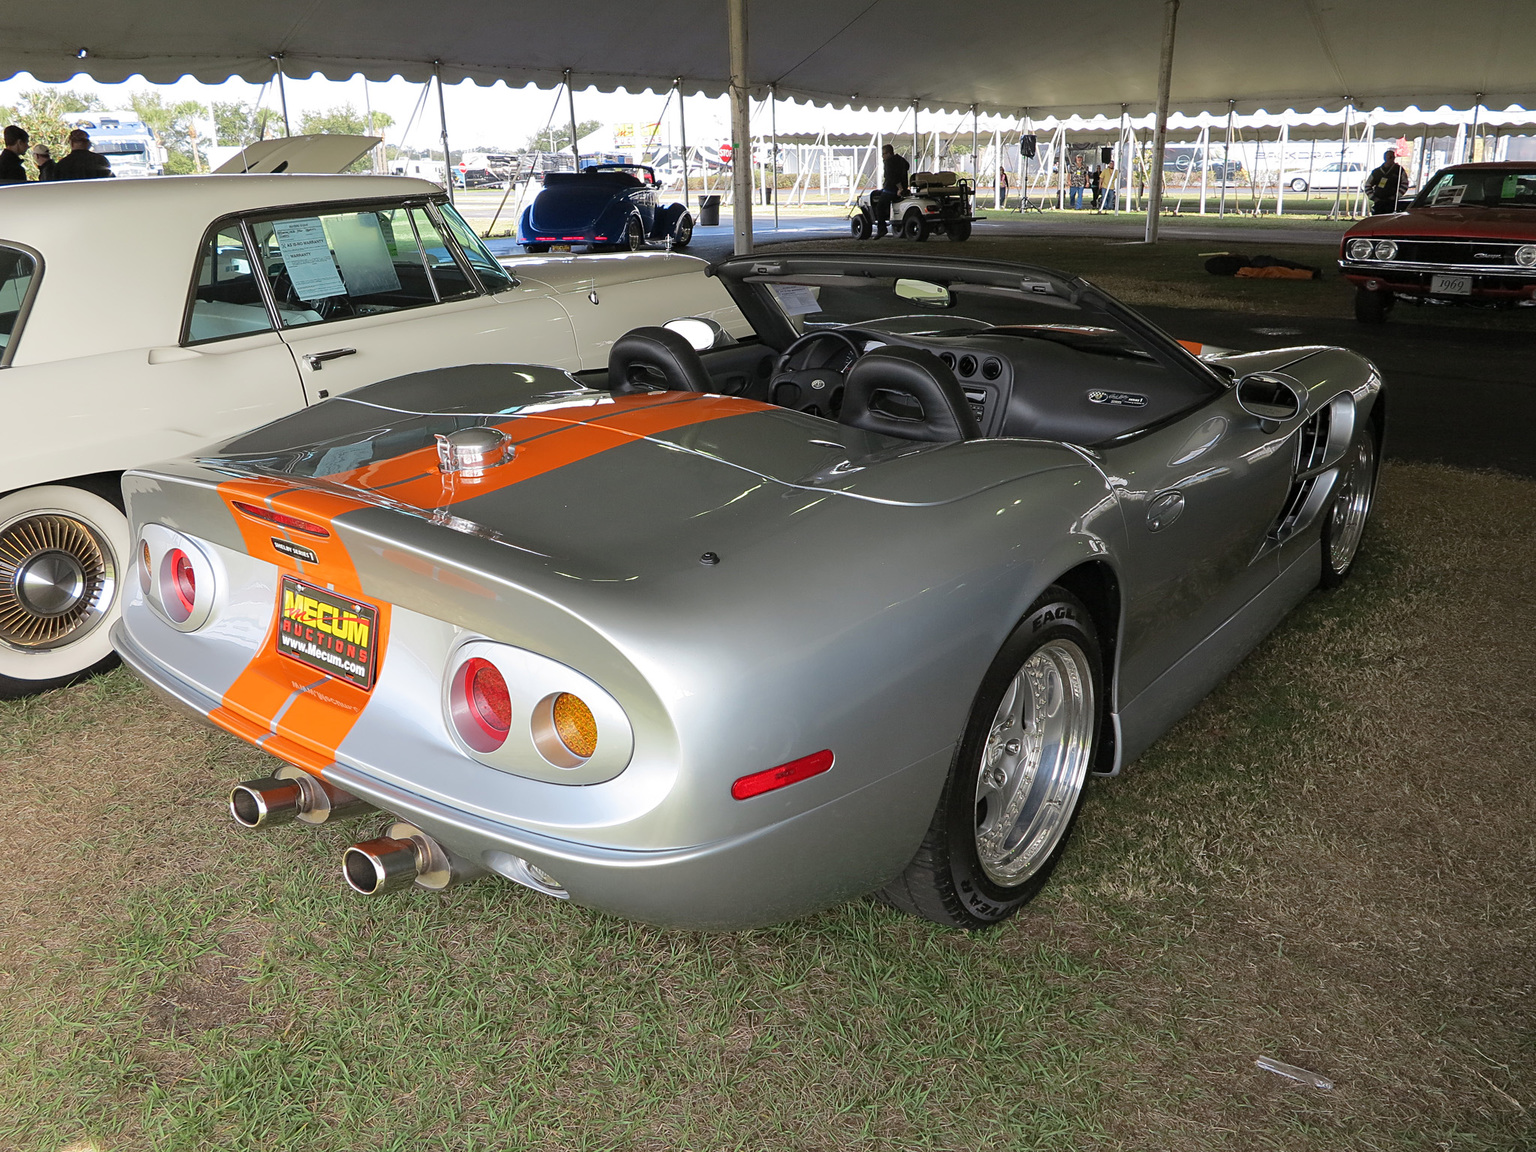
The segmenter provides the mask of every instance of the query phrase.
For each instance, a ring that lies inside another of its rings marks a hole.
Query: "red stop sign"
[[[719,152],[722,162],[731,163],[733,152],[733,148],[731,144],[721,144]]]

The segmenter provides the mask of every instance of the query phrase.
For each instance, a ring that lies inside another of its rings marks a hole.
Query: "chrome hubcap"
[[[110,551],[90,526],[63,514],[32,514],[5,526],[0,532],[0,641],[25,650],[50,649],[69,642],[97,622],[112,600],[116,573],[110,559]]]
[[[1335,573],[1341,573],[1348,568],[1360,544],[1368,517],[1373,493],[1375,449],[1373,439],[1367,435],[1360,441],[1353,458],[1340,478],[1330,514],[1329,561]]]
[[[1095,716],[1091,671],[1083,651],[1069,639],[1050,642],[1030,656],[1005,693],[993,719],[978,774],[975,801],[975,839],[979,860],[988,877],[1001,886],[1017,886],[1045,864],[1065,834],[1088,768]]]

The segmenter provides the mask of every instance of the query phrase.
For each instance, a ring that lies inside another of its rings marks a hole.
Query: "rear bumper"
[[[576,903],[663,926],[694,929],[738,929],[781,922],[858,896],[895,876],[908,863],[926,828],[948,769],[951,750],[943,750],[816,808],[722,841],[666,850],[630,850],[563,839],[485,818],[400,788],[342,754],[320,774],[339,787],[420,828],[465,859],[502,874],[515,877],[519,860],[531,861],[561,883]],[[137,643],[121,620],[112,628],[112,642],[125,664],[171,705],[205,722],[221,702],[167,669]],[[281,740],[252,741],[281,758]]]

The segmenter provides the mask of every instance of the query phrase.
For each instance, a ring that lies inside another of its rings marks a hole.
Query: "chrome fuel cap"
[[[477,426],[456,431],[446,435],[436,434],[440,472],[474,478],[481,475],[486,471],[509,461],[515,456],[515,446],[505,434],[496,428]]]

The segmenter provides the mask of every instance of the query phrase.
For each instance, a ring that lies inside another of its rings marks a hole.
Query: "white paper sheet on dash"
[[[294,293],[303,301],[313,301],[346,294],[346,289],[331,253],[325,231],[319,218],[301,218],[273,222],[273,228]]]
[[[798,284],[777,283],[770,285],[785,313],[790,316],[811,314],[821,311],[816,294],[812,287]]]

